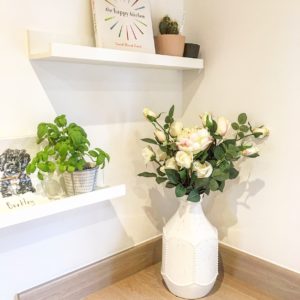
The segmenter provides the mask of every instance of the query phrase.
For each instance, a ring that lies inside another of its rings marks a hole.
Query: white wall
[[[30,63],[26,56],[26,37],[25,32],[26,28],[76,35],[84,37],[92,35],[89,0],[0,0],[0,101],[1,105],[0,134],[1,138],[33,135],[38,122],[50,120],[57,114],[66,113],[71,121],[77,121],[85,126],[94,145],[99,145],[112,154],[112,161],[106,170],[105,179],[107,184],[126,183],[128,191],[127,197],[0,231],[0,299],[12,300],[16,293],[76,269],[157,235],[165,222],[175,209],[173,191],[167,194],[150,181],[139,178],[135,175],[144,168],[140,153],[143,144],[137,140],[150,134],[151,129],[141,116],[142,107],[148,106],[157,111],[166,111],[173,102],[177,105],[180,115],[182,90],[180,73],[169,71],[159,71],[58,63]],[[218,226],[221,240],[231,245],[294,270],[300,271],[300,261],[298,257],[300,245],[297,235],[299,224],[297,216],[300,206],[297,190],[298,168],[297,156],[300,146],[296,133],[300,91],[298,81],[300,37],[300,2],[295,0],[261,1],[230,0],[226,1],[208,0],[185,0],[186,30],[188,41],[200,41],[206,69],[199,77],[198,73],[186,73],[184,80],[184,99],[185,121],[190,124],[200,122],[196,113],[207,110],[233,118],[241,111],[246,111],[254,121],[267,124],[272,129],[272,135],[262,147],[262,157],[244,164],[241,178],[228,186],[224,194],[212,197],[206,208],[212,222]],[[152,0],[153,20],[157,23],[158,18],[165,13],[181,20],[183,1]],[[13,140],[12,147],[24,142],[19,140]],[[0,145],[1,150],[8,144],[3,139]],[[32,142],[26,139],[25,146]]]
[[[266,124],[271,130],[271,136],[261,147],[261,157],[242,164],[241,178],[227,185],[225,193],[210,197],[206,208],[212,222],[218,227],[221,240],[228,244],[300,273],[300,254],[299,226],[300,197],[298,192],[300,163],[298,158],[300,151],[300,143],[298,133],[300,88],[299,81],[300,57],[300,2],[296,0],[230,0],[226,1],[216,0],[187,0],[185,4],[187,36],[189,40],[201,43],[202,55],[205,60],[205,70],[200,78],[194,74],[185,76],[184,93],[185,121],[192,124],[199,123],[198,113],[209,110],[217,115],[225,115],[233,121],[240,112],[247,112],[255,124]]]
[[[99,260],[121,250],[135,245],[159,234],[163,225],[175,208],[176,203],[171,192],[168,196],[150,180],[138,178],[136,174],[144,170],[144,166],[141,155],[142,144],[138,139],[151,135],[150,125],[143,120],[142,110],[146,105],[157,111],[165,111],[174,103],[181,114],[182,86],[181,73],[176,71],[147,70],[77,64],[29,62],[26,52],[26,28],[44,31],[88,37],[92,34],[91,16],[89,0],[0,0],[0,96],[1,110],[0,127],[0,151],[9,145],[13,147],[22,146],[31,148],[32,139],[6,141],[8,137],[20,137],[34,135],[37,124],[41,121],[51,121],[57,114],[66,113],[70,121],[75,121],[85,126],[89,134],[92,144],[100,146],[111,154],[112,160],[105,172],[105,184],[126,183],[128,192],[126,197],[98,204],[92,207],[74,211],[13,227],[0,231],[0,299],[12,300],[16,293],[62,275]],[[157,26],[157,19],[168,12],[174,17],[181,18],[183,1],[166,1],[152,0],[153,19]]]

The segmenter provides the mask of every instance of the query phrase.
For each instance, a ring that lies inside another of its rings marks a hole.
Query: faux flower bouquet
[[[146,138],[141,140],[156,147],[155,151],[149,144],[143,151],[143,155],[146,164],[153,162],[156,166],[156,172],[144,172],[139,174],[139,176],[155,178],[158,184],[165,183],[167,188],[175,188],[175,193],[178,198],[188,194],[187,201],[198,202],[201,194],[208,194],[212,191],[223,191],[227,179],[235,179],[240,172],[235,168],[234,163],[243,157],[247,157],[254,158],[259,156],[258,149],[252,142],[253,139],[266,137],[269,133],[268,129],[262,126],[253,128],[248,120],[245,113],[240,114],[237,121],[231,124],[233,131],[233,136],[226,137],[231,123],[222,116],[215,120],[211,114],[207,113],[201,116],[202,123],[203,127],[184,128],[182,123],[174,120],[174,105],[167,114],[163,125],[158,121],[162,114],[157,115],[145,107],[144,114],[154,127],[154,138]]]

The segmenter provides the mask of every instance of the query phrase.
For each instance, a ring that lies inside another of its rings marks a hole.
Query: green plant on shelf
[[[50,173],[57,171],[61,173],[67,172],[71,173],[88,169],[98,166],[104,169],[106,161],[110,161],[110,156],[100,148],[90,149],[90,143],[84,129],[75,123],[68,123],[65,115],[61,115],[55,118],[54,123],[40,123],[37,128],[37,144],[43,144],[43,149],[37,153],[28,165],[26,170],[28,174],[32,174],[38,171],[38,178],[43,181],[44,175]]]

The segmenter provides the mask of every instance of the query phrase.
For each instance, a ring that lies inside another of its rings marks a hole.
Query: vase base
[[[176,284],[169,279],[164,273],[161,273],[161,274],[166,285],[171,293],[178,297],[185,299],[197,299],[201,298],[205,296],[210,292],[214,285],[216,280],[216,278],[210,283],[207,285],[202,285],[195,283],[187,285],[180,285]]]

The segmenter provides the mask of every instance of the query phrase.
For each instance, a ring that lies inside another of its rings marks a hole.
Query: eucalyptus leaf
[[[156,178],[157,176],[155,173],[145,172],[138,174],[138,176],[143,177],[152,177]]]
[[[214,179],[218,181],[224,181],[228,179],[229,177],[229,175],[221,170],[222,169],[215,169],[212,174],[213,179]],[[210,184],[210,188],[212,189],[211,186]]]
[[[169,111],[168,115],[171,119],[172,118],[174,114],[175,107],[173,104]]]
[[[225,154],[225,153],[222,148],[221,146],[217,146],[214,150],[214,155],[217,160],[222,160],[224,158]]]
[[[179,182],[180,184],[181,179],[179,174],[176,170],[172,169],[165,169],[165,171],[169,181],[174,184],[177,185]]]
[[[209,183],[209,187],[211,191],[217,191],[219,187],[219,186],[218,182],[214,179],[211,179]]]
[[[182,183],[184,184],[186,182],[188,174],[187,175],[187,170],[185,169],[183,169],[179,171],[179,174],[181,182]]]
[[[168,180],[167,178],[163,177],[156,177],[156,181],[159,185],[160,184]]]
[[[240,128],[241,131],[245,133],[247,133],[249,131],[249,127],[246,125],[241,125]]]
[[[186,193],[186,189],[182,184],[178,184],[176,187],[175,191],[176,197],[183,197]]]
[[[259,156],[259,155],[260,154],[256,153],[248,156],[247,157],[251,158],[255,158]]]
[[[237,122],[236,124],[235,122],[231,124],[232,128],[235,130],[239,130],[239,126]]]
[[[219,186],[219,190],[222,192],[223,192],[225,185],[225,181],[222,181]]]
[[[239,171],[234,168],[231,168],[229,171],[229,179],[234,179],[239,175]]]
[[[199,178],[197,179],[196,179],[195,183],[195,187],[196,189],[200,189],[207,186],[209,183],[209,178]]]
[[[243,132],[239,132],[238,134],[239,138],[244,138],[244,136],[245,136]]]
[[[193,202],[199,202],[200,200],[200,195],[198,191],[194,189],[194,190],[191,191],[188,196],[187,200]]]
[[[176,185],[170,182],[167,182],[166,184],[166,188],[174,188]]]
[[[155,140],[150,138],[143,138],[145,139],[140,139],[143,141],[147,143],[148,143],[156,145],[159,143]]]
[[[156,170],[157,174],[161,176],[162,177],[166,176],[165,175],[165,173],[160,170],[160,165]]]
[[[242,113],[238,116],[238,120],[239,124],[244,125],[242,124],[246,124],[247,120],[247,116],[246,113]]]

